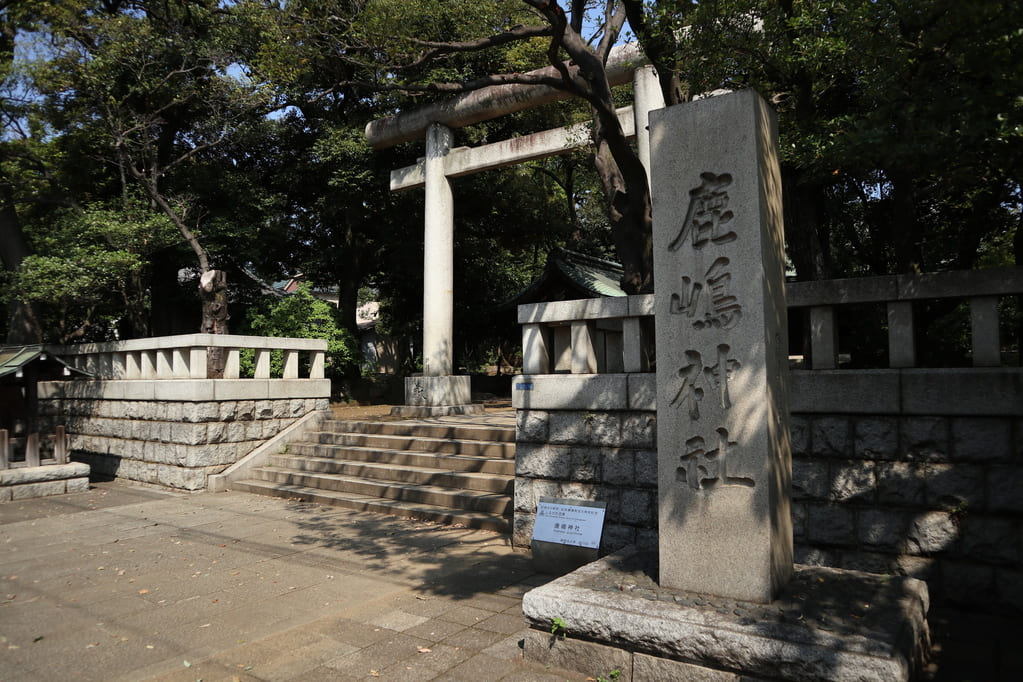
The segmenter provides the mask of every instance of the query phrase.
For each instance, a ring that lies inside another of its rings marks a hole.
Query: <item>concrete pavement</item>
[[[528,553],[512,550],[508,537],[241,493],[181,494],[115,482],[99,484],[88,493],[0,504],[0,677],[6,680],[375,680],[550,680],[585,679],[579,675],[523,662],[519,644],[525,629],[519,599],[525,591],[549,578],[533,573]]]
[[[184,494],[119,482],[97,483],[90,492],[0,504],[0,679],[7,680],[474,680],[585,680],[584,676],[523,661],[520,646],[525,630],[520,601],[523,592],[551,578],[534,573],[528,552],[513,550],[506,536],[241,493]],[[935,658],[923,674],[926,680],[1017,680],[1023,675],[1023,626],[1019,620],[932,607],[930,618]]]

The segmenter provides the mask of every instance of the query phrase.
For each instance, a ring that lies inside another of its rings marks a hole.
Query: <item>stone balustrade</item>
[[[523,327],[523,375],[562,373],[583,374],[606,373],[636,373],[649,371],[644,344],[650,340],[652,330],[644,328],[642,318],[653,318],[654,295],[634,295],[623,297],[549,302],[519,306],[518,320]]]
[[[916,300],[961,299],[968,301],[970,309],[973,367],[997,367],[1001,365],[998,305],[1001,297],[1023,294],[1023,268],[1006,268],[788,283],[786,289],[787,307],[808,309],[811,329],[811,370],[835,369],[838,365],[838,344],[836,310],[845,305],[869,303],[886,305],[889,365],[893,369],[917,367],[913,304]],[[646,354],[649,333],[642,320],[653,316],[654,295],[637,295],[624,297],[551,302],[519,306],[518,318],[523,327],[523,375],[566,373],[575,374],[632,373],[649,371]]]
[[[63,425],[56,425],[53,434],[42,435],[37,432],[18,437],[12,437],[6,429],[0,429],[0,470],[22,466],[34,467],[49,464],[65,464],[68,460],[68,438]],[[19,449],[23,451],[23,458],[14,458],[13,453]],[[50,449],[50,457],[43,457],[43,451]]]
[[[48,348],[50,352],[74,367],[90,373],[92,378],[39,382],[40,420],[44,426],[66,423],[75,459],[91,464],[94,474],[113,476],[187,490],[205,488],[208,477],[224,470],[311,412],[328,410],[331,383],[324,375],[326,340],[225,335],[192,334],[115,342]],[[226,361],[222,377],[210,378],[213,352],[223,353]],[[254,370],[251,377],[241,376],[242,350],[254,352]],[[283,370],[272,372],[271,354],[283,352]]]
[[[968,301],[970,309],[973,367],[997,367],[1001,365],[998,306],[1000,297],[1023,293],[1023,267],[1002,268],[910,275],[886,276],[790,283],[785,287],[788,308],[808,308],[810,317],[812,361],[810,369],[833,369],[837,367],[838,342],[835,312],[838,306],[861,303],[886,304],[890,368],[909,368],[917,366],[913,305],[915,301],[942,299],[963,299]]]
[[[226,355],[223,376],[218,378],[239,379],[241,350],[252,349],[255,356],[254,379],[271,379],[271,351],[278,350],[284,353],[283,379],[300,379],[300,356],[304,353],[310,357],[308,379],[323,379],[326,341],[318,339],[264,337],[235,335],[188,334],[125,341],[52,347],[50,351],[63,358],[75,368],[88,372],[98,379],[123,380],[207,379],[210,366],[209,356],[212,349],[221,349]]]

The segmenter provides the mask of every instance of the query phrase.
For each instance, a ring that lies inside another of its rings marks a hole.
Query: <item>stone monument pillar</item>
[[[787,385],[788,372],[781,183],[776,147],[776,122],[773,111],[753,90],[747,90],[650,113],[653,178],[658,409],[659,515],[659,581],[662,586],[750,601],[769,602],[789,579],[794,564],[790,505],[791,471]]]

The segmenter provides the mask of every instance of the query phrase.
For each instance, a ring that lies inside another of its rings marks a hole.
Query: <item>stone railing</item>
[[[788,308],[805,308],[809,310],[811,334],[811,370],[837,368],[838,340],[835,314],[837,306],[867,303],[885,304],[887,309],[888,356],[890,368],[909,368],[917,366],[913,305],[915,301],[942,299],[963,299],[969,301],[973,367],[996,367],[1001,365],[998,306],[1000,297],[1023,293],[1023,268],[999,268],[914,275],[883,276],[809,282],[789,283],[786,288]]]
[[[645,349],[651,330],[644,325],[643,318],[653,318],[654,295],[636,295],[616,298],[589,299],[542,303],[519,306],[518,320],[523,327],[523,375],[559,373],[585,374],[604,373],[636,373],[649,371]]]
[[[807,308],[810,316],[812,366],[806,369],[823,370],[837,368],[838,348],[836,309],[843,305],[869,303],[887,305],[889,366],[894,369],[917,367],[913,307],[915,301],[943,299],[967,299],[970,309],[973,365],[980,368],[1001,366],[998,305],[1001,296],[1023,294],[1023,268],[999,268],[983,270],[788,283],[785,290],[789,309]],[[639,295],[624,297],[553,302],[519,306],[518,318],[523,327],[523,375],[564,373],[577,374],[632,373],[649,371],[645,350],[653,327],[642,319],[653,315],[654,295]]]
[[[267,379],[271,377],[271,351],[278,350],[284,352],[283,379],[298,379],[300,374],[300,354],[305,353],[310,355],[308,379],[323,379],[326,342],[318,339],[284,338],[232,335],[191,334],[114,342],[52,347],[50,351],[63,358],[75,368],[88,372],[98,379],[133,380],[207,379],[210,365],[209,356],[212,349],[221,349],[226,356],[223,376],[217,378],[240,379],[240,358],[242,349],[252,349],[255,355],[254,379]]]
[[[22,466],[34,467],[49,464],[66,464],[68,460],[68,438],[63,425],[57,425],[51,435],[41,435],[37,432],[19,437],[11,437],[7,429],[0,429],[0,470]],[[43,458],[41,452],[43,443],[52,443],[52,453],[50,458]],[[12,457],[15,446],[21,446],[24,450],[24,460],[16,460]]]
[[[91,374],[91,378],[39,382],[38,389],[42,425],[66,424],[75,459],[90,464],[94,473],[189,490],[205,488],[209,476],[218,474],[312,412],[328,410],[331,384],[324,376],[326,340],[312,339],[195,334],[48,348],[70,365]],[[222,377],[210,378],[211,355],[221,353],[226,364]],[[242,377],[242,351],[254,353],[253,377]],[[283,353],[283,369],[272,372],[272,356],[276,352]]]

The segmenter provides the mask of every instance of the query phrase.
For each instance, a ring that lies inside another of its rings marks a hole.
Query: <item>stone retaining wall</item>
[[[209,399],[209,391],[195,390],[190,400],[187,391],[177,391],[177,398],[139,400],[119,399],[111,391],[91,393],[79,387],[58,386],[51,391],[41,391],[40,410],[44,425],[64,423],[69,434],[72,457],[91,466],[93,475],[110,476],[190,491],[205,489],[208,475],[219,473],[309,412],[329,409],[328,398],[293,397],[229,400]],[[222,380],[206,380],[203,384]]]
[[[870,402],[833,394],[825,401],[803,375],[795,380],[791,424],[793,455],[793,516],[796,562],[911,576],[926,579],[934,599],[968,607],[1023,609],[1023,424],[1016,390],[989,377],[983,382],[991,388],[988,404],[961,402],[964,395],[981,395],[981,387],[960,385],[962,377],[948,383],[940,394],[958,407],[941,406],[942,398],[928,391],[930,415],[904,413],[915,399],[904,391],[889,402],[903,411]],[[541,496],[607,501],[608,508],[601,548],[602,556],[634,543],[644,549],[657,549],[655,410],[626,408],[643,402],[632,397],[611,405],[606,393],[598,394],[592,409],[579,408],[583,388],[573,387],[573,409],[552,409],[563,398],[538,400],[548,382],[566,384],[562,376],[517,378],[531,387],[530,396],[515,396],[518,410],[514,544],[529,545],[537,502]]]

